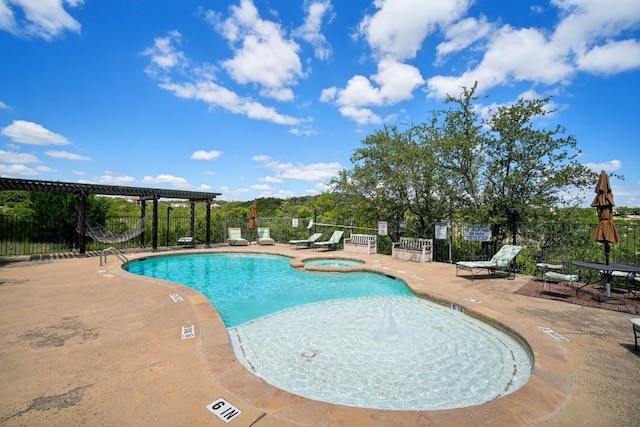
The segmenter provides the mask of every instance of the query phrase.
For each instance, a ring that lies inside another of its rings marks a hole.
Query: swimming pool
[[[128,264],[130,272],[183,283],[205,294],[220,313],[226,326],[236,356],[247,369],[276,387],[312,399],[338,404],[379,409],[402,410],[423,410],[448,409],[480,404],[513,392],[526,383],[532,371],[532,360],[527,350],[514,338],[456,310],[415,297],[403,282],[378,274],[357,272],[341,273],[319,273],[291,268],[288,258],[269,255],[215,253],[150,258]]]
[[[143,260],[131,262],[128,267],[129,272],[184,284],[204,294],[212,303],[221,316],[226,327],[232,327],[284,309],[310,303],[341,298],[350,298],[364,296],[409,296],[413,295],[403,282],[378,274],[366,272],[356,272],[347,274],[304,271],[291,268],[288,257],[274,255],[252,254],[197,254],[151,257]]]

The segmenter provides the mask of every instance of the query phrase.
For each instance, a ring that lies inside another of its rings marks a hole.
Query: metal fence
[[[503,241],[482,242],[465,239],[463,223],[448,223],[446,239],[434,239],[434,260],[441,262],[455,262],[461,260],[489,259],[503,244],[512,243],[514,237],[517,244],[525,247],[518,259],[519,269],[523,272],[532,273],[537,262],[549,262],[558,263],[569,260],[604,261],[603,244],[591,240],[591,233],[596,224],[556,222],[552,223],[516,223],[513,230],[514,234]],[[0,214],[0,256],[30,255],[74,251],[63,238],[43,240],[37,237],[37,224],[25,216]],[[353,220],[319,220],[315,222],[310,219],[275,218],[258,217],[256,227],[268,227],[272,238],[277,242],[285,243],[290,240],[306,238],[312,233],[321,232],[327,239],[335,229],[343,229],[347,238],[351,233],[366,234],[377,234],[377,224],[361,224]],[[158,246],[176,246],[178,238],[194,235],[196,244],[203,244],[206,240],[206,219],[195,218],[192,231],[190,216],[158,217]],[[619,220],[615,222],[622,242],[611,246],[610,262],[640,266],[640,224]],[[241,228],[243,237],[252,242],[257,239],[257,230],[248,230],[248,218],[234,218],[212,217],[210,227],[210,244],[221,244],[226,242],[229,227]],[[93,251],[113,247],[120,249],[151,248],[153,225],[147,220],[143,233],[126,242],[118,243],[104,243],[89,239],[86,250]],[[139,225],[140,217],[110,218],[104,226],[116,234],[123,233]],[[391,236],[378,236],[378,253],[391,254],[393,240]],[[435,223],[427,236],[413,235],[409,229],[399,229],[402,236],[435,238]]]

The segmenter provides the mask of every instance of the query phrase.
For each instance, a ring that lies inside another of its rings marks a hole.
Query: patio
[[[639,417],[637,380],[640,369],[640,354],[633,350],[633,333],[628,320],[636,315],[518,294],[532,277],[517,275],[515,280],[480,278],[474,281],[455,276],[455,266],[443,263],[418,263],[396,260],[382,254],[361,257],[370,269],[402,278],[416,293],[455,304],[517,332],[530,343],[537,363],[530,382],[515,393],[478,406],[446,411],[379,411],[325,404],[298,397],[272,387],[253,376],[236,361],[228,343],[227,334],[215,310],[201,294],[180,285],[132,275],[120,269],[113,255],[102,268],[97,257],[48,259],[8,263],[0,267],[0,384],[0,423],[4,425],[224,425],[251,426],[316,425],[487,425],[506,426],[523,425],[560,426],[586,424],[595,426],[634,425]],[[266,247],[216,247],[206,251],[254,251],[283,254],[294,257],[314,256],[313,252],[290,250],[286,245],[278,244]],[[221,396],[243,412],[227,424],[204,407]],[[181,326],[194,324],[196,339],[180,339]],[[569,340],[560,342],[540,330],[543,326]],[[168,296],[177,292],[184,300],[177,304]],[[179,250],[179,253],[205,251],[200,249]],[[143,252],[128,257],[149,256]],[[346,257],[340,250],[334,255]]]

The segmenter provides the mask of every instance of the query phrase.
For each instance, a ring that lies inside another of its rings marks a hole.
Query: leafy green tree
[[[72,248],[76,242],[78,217],[77,214],[77,200],[73,194],[66,193],[32,192],[30,195],[34,236],[37,241],[48,242],[58,242],[63,243]],[[105,198],[89,195],[86,199],[87,220],[103,224],[107,216],[109,201]]]
[[[463,87],[461,95],[456,98],[448,95],[444,102],[452,106],[448,110],[434,111],[429,125],[432,134],[437,135],[437,143],[434,149],[435,162],[437,166],[435,172],[438,176],[438,181],[442,183],[441,190],[442,202],[449,206],[450,212],[449,218],[454,213],[464,219],[474,218],[479,210],[485,203],[483,196],[483,178],[486,173],[486,163],[483,154],[488,138],[481,119],[475,105],[478,98],[475,94],[477,83],[470,89]]]
[[[520,219],[548,219],[552,212],[550,208],[562,205],[576,206],[581,200],[570,194],[576,189],[583,190],[593,185],[597,175],[576,161],[580,153],[575,137],[571,135],[565,136],[565,129],[557,124],[552,130],[536,126],[537,120],[550,115],[554,112],[547,109],[550,98],[528,100],[520,99],[515,104],[500,107],[493,113],[489,122],[491,137],[487,139],[484,152],[484,215],[501,230],[506,229],[515,209]]]
[[[463,87],[459,97],[447,97],[448,109],[435,111],[426,122],[401,133],[395,126],[386,126],[365,138],[361,147],[354,150],[352,157],[353,169],[343,171],[331,182],[336,200],[351,213],[390,219],[393,233],[395,224],[408,223],[409,230],[428,236],[435,221],[446,219],[458,219],[469,222],[490,224],[498,241],[510,233],[512,222],[546,219],[550,216],[552,207],[576,205],[577,199],[568,196],[595,184],[595,174],[576,161],[580,153],[574,136],[564,136],[565,130],[561,125],[548,130],[540,125],[540,119],[553,113],[545,108],[551,99],[521,100],[512,105],[500,107],[485,121],[477,107],[476,84],[471,88]]]
[[[391,232],[397,237],[401,226],[410,223],[409,228],[419,235],[423,236],[428,234],[434,222],[440,218],[444,211],[441,204],[439,187],[434,174],[435,166],[433,152],[434,141],[432,129],[424,126],[413,126],[405,131],[400,131],[394,126],[387,126],[364,139],[362,148],[356,149],[351,158],[354,168],[350,171],[343,171],[331,182],[341,206],[345,206],[352,216],[366,218],[370,223],[380,219],[385,219],[391,222]]]

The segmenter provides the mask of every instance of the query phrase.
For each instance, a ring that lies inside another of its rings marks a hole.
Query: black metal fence
[[[523,272],[532,273],[537,262],[560,263],[567,260],[604,261],[603,244],[591,240],[591,233],[596,224],[556,222],[552,223],[514,223],[513,235],[501,241],[482,242],[468,239],[464,232],[465,223],[449,223],[446,227],[446,239],[436,239],[435,224],[427,236],[412,235],[410,230],[401,228],[400,233],[405,236],[434,238],[434,260],[441,262],[455,262],[460,260],[489,259],[503,244],[515,242],[525,248],[518,258],[519,269]],[[37,237],[37,224],[25,216],[0,214],[0,256],[9,257],[14,256],[66,252],[76,250],[65,243],[65,238],[43,240]],[[347,238],[351,233],[377,234],[377,224],[360,224],[353,220],[320,220],[285,218],[266,218],[259,217],[256,222],[258,227],[268,227],[272,238],[277,242],[285,243],[290,240],[305,238],[315,232],[321,232],[327,240],[335,229],[343,229]],[[158,217],[158,246],[176,246],[178,238],[194,235],[196,244],[203,244],[206,240],[206,219],[196,217],[192,229],[190,216]],[[610,262],[640,266],[640,224],[617,220],[616,225],[622,242],[611,246]],[[257,230],[248,230],[248,218],[228,218],[212,217],[210,241],[213,245],[226,243],[229,227],[241,228],[243,236],[251,242],[257,239]],[[153,228],[150,220],[145,222],[144,232],[127,241],[119,243],[107,243],[88,239],[87,250],[94,251],[112,247],[120,249],[151,248]],[[104,226],[115,234],[124,233],[140,225],[140,217],[110,218]],[[393,239],[389,236],[378,236],[378,253],[391,254]]]

